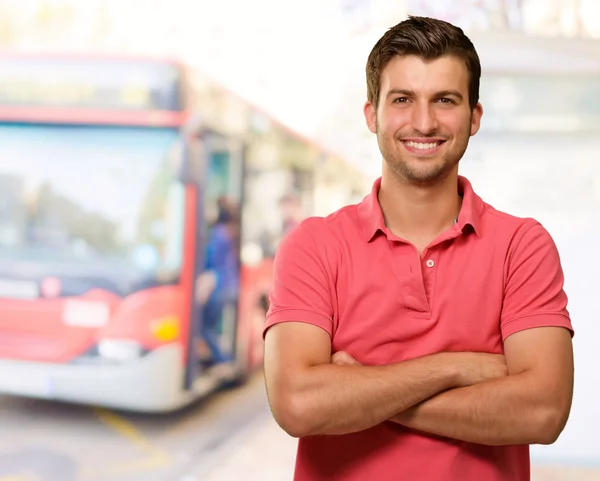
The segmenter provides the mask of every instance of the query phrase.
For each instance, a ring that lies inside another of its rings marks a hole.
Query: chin
[[[392,169],[396,175],[398,175],[413,184],[434,184],[446,178],[453,170],[452,166],[441,164],[443,165],[428,166],[428,168],[422,168],[425,167],[412,164],[395,165]]]
[[[429,185],[439,183],[447,176],[443,175],[435,174],[433,175],[417,175],[407,176],[407,179],[410,183],[418,185]]]

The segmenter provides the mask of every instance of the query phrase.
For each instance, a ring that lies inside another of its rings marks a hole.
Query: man
[[[572,331],[558,253],[550,235],[538,222],[499,212],[476,196],[468,180],[458,175],[458,165],[471,136],[478,132],[483,111],[478,101],[480,62],[471,42],[458,27],[433,19],[412,17],[389,30],[374,47],[367,62],[368,101],[363,109],[368,127],[376,136],[383,158],[381,178],[375,182],[372,192],[360,204],[346,207],[326,218],[308,218],[281,243],[277,254],[265,338],[265,374],[270,403],[275,419],[291,435],[300,438],[294,479],[298,481],[524,481],[530,479],[529,444],[552,444],[563,430],[569,414],[573,385]]]

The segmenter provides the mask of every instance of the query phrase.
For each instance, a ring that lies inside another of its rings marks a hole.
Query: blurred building
[[[435,0],[404,0],[400,1],[380,0],[339,0],[340,4],[339,11],[350,31],[354,34],[387,27],[400,20],[408,14],[414,14],[442,18],[459,25],[467,30],[514,30],[533,35],[550,36],[574,36],[600,38],[600,0],[457,0],[450,2],[442,2]]]

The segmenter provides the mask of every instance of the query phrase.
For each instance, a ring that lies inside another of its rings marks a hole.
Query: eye
[[[406,97],[400,97],[395,99],[394,98],[394,103],[404,103],[408,102],[409,99]]]
[[[452,99],[448,98],[440,98],[439,101],[440,103],[447,104],[453,104],[455,103]]]

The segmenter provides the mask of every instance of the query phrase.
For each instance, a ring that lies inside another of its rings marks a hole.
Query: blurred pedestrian
[[[211,356],[210,363],[216,364],[232,361],[231,355],[222,352],[220,345],[221,334],[220,330],[223,310],[228,303],[236,303],[239,292],[239,259],[236,239],[239,228],[239,220],[234,209],[229,204],[222,202],[219,207],[218,217],[210,230],[206,246],[204,270],[197,282],[197,299],[202,307],[202,317],[200,325],[200,333],[203,340],[209,347]]]

